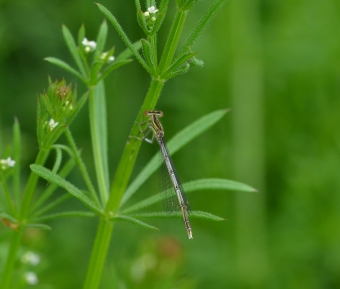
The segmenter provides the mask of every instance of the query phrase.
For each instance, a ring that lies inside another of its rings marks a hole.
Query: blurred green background
[[[291,0],[239,1],[231,0],[223,9],[192,48],[205,63],[204,69],[195,68],[185,75],[171,80],[166,84],[157,107],[165,112],[163,122],[167,139],[198,118],[216,109],[231,108],[231,112],[216,125],[173,156],[174,162],[183,182],[206,177],[228,178],[249,184],[259,190],[258,195],[236,192],[206,191],[188,195],[193,209],[207,211],[226,218],[225,222],[215,223],[192,219],[194,239],[188,241],[181,220],[150,220],[152,224],[160,228],[160,233],[147,231],[123,222],[116,224],[101,288],[340,288],[340,139],[339,135],[340,79],[340,1]],[[85,25],[87,38],[93,40],[104,17],[91,1],[1,0],[0,8],[0,157],[11,142],[11,130],[14,117],[18,118],[22,128],[24,149],[23,174],[28,175],[28,165],[33,162],[37,151],[35,131],[37,96],[47,87],[47,77],[76,81],[74,77],[43,61],[43,57],[54,56],[72,63],[61,34],[61,25],[65,24],[75,36],[81,24]],[[98,220],[68,219],[48,223],[54,228],[51,232],[28,230],[23,241],[23,250],[32,250],[41,255],[41,263],[36,270],[42,288],[74,289],[82,287]],[[112,75],[106,81],[108,107],[110,168],[113,175],[132,124],[146,93],[151,79],[135,60]],[[144,36],[136,21],[134,1],[102,0],[103,4],[117,17],[133,42]],[[71,128],[91,173],[93,172],[87,113],[86,108],[78,117]],[[197,3],[188,16],[185,34],[189,33],[212,1],[202,0]],[[157,150],[157,146],[143,144],[135,169],[134,176]],[[136,200],[152,195],[158,190],[156,174],[137,194]],[[110,25],[107,48],[115,46],[117,54],[125,48]],[[159,36],[160,50],[172,20],[174,1],[170,1],[171,8]],[[0,250],[6,251],[9,229],[0,226]],[[77,201],[73,200],[62,207],[83,208]],[[70,178],[77,184],[80,176],[75,172]],[[84,87],[78,82],[79,95],[84,92]]]

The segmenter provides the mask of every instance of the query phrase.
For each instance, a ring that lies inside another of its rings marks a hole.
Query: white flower
[[[60,122],[55,122],[54,119],[50,119],[50,120],[48,124],[51,130],[53,130],[59,123]]]
[[[14,167],[15,163],[15,161],[11,159],[11,157],[6,158],[8,159],[2,159],[0,160],[1,168],[4,170],[8,168],[9,167]]]
[[[157,12],[159,11],[154,7],[156,6],[152,6],[148,8],[148,12],[152,14],[156,13]]]
[[[94,41],[88,41],[87,38],[84,38],[82,42],[82,43],[85,47],[85,51],[87,52],[91,52],[95,50],[96,48],[97,43]]]
[[[111,62],[115,60],[115,57],[114,56],[110,56],[108,59],[108,62]],[[102,52],[101,59],[104,60],[106,58],[107,54],[105,51],[103,54]]]
[[[27,251],[21,258],[21,261],[26,264],[30,264],[34,266],[38,265],[40,262],[40,256],[31,251]]]
[[[35,272],[30,272],[30,271],[25,273],[25,279],[27,283],[27,284],[32,285],[34,285],[38,284],[39,281],[37,276]]]

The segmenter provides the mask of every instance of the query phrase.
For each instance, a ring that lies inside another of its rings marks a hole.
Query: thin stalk
[[[183,30],[184,23],[187,15],[187,11],[183,11],[177,10],[168,38],[163,51],[159,66],[159,73],[163,73],[170,66],[174,56],[182,30]]]
[[[83,289],[95,289],[99,287],[103,269],[112,234],[113,228],[113,222],[105,220],[104,218],[101,218],[95,241],[92,252],[89,265],[88,270]]]
[[[17,254],[19,248],[22,235],[23,228],[19,227],[18,231],[12,231],[12,234],[8,253],[7,258],[2,276],[2,279],[0,284],[0,288],[5,289],[9,289],[12,281],[13,273],[15,265]]]
[[[103,153],[107,152],[102,152],[102,148],[100,144],[100,132],[96,122],[96,117],[99,117],[96,112],[95,99],[97,96],[95,92],[95,87],[90,87],[89,100],[90,126],[91,132],[92,148],[94,156],[94,161],[96,172],[98,186],[101,199],[102,203],[106,203],[108,189],[106,185],[106,180],[105,176],[106,174],[104,166],[105,166],[104,161]]]
[[[127,186],[141,143],[135,139],[130,139],[127,143],[124,150],[114,178],[106,208],[105,214],[108,218],[113,216],[118,211],[121,200]],[[113,227],[113,223],[106,220],[103,216],[100,221],[100,222],[91,256],[86,278],[83,289],[97,289],[99,285],[104,265],[109,244],[111,239]],[[155,79],[152,79],[146,98],[136,119],[139,120],[142,112],[152,109],[155,107],[161,91],[164,85],[164,81]],[[132,128],[130,135],[138,135],[139,131],[138,124],[135,123]]]
[[[4,182],[6,181],[2,182],[2,184],[6,200],[9,206],[10,211],[13,216],[17,217],[16,214],[16,212],[14,204],[11,198],[10,193],[7,186],[6,182]]]
[[[23,224],[25,223],[25,218],[27,217],[28,213],[31,203],[34,191],[35,191],[35,187],[37,183],[39,177],[35,173],[31,172],[24,193],[22,203],[21,202],[20,217],[19,219],[22,225]],[[42,165],[44,164],[47,158],[50,151],[51,150],[40,150],[36,159],[35,164]]]
[[[126,188],[141,144],[141,142],[136,139],[132,138],[127,143],[124,150],[119,164],[112,184],[110,192],[110,196],[106,208],[106,213],[115,214],[118,210],[123,194]],[[141,116],[145,110],[150,110],[154,109],[162,89],[164,85],[164,81],[157,79],[152,79],[147,95],[138,115],[137,116],[136,120],[139,121]],[[134,123],[131,131],[130,136],[134,136],[138,135],[139,131],[139,127],[137,123]]]
[[[17,231],[13,231],[8,253],[0,286],[1,289],[6,289],[10,288],[11,283],[13,275],[17,253],[20,245],[20,240],[21,240],[24,227],[29,210],[31,202],[37,181],[39,177],[35,173],[31,172],[25,189],[21,205],[20,211],[19,222],[19,226]],[[40,150],[36,159],[35,164],[43,165],[44,164],[49,153],[49,150]]]
[[[69,129],[68,127],[65,131],[65,135],[73,152],[74,157],[77,164],[81,172],[88,189],[92,197],[92,198],[96,203],[96,204],[100,206],[100,203],[98,198],[94,187],[92,183],[86,168],[81,158],[75,142]]]

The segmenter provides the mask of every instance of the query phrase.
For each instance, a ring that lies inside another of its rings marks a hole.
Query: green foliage
[[[124,202],[129,199],[158,166],[154,164],[153,158],[127,190],[127,186],[142,142],[135,138],[139,133],[139,121],[145,110],[154,109],[166,81],[173,77],[188,72],[192,66],[202,66],[203,62],[195,58],[197,53],[191,51],[191,46],[225,2],[217,0],[206,13],[182,48],[178,49],[187,14],[197,1],[176,1],[177,7],[172,24],[164,45],[158,43],[159,35],[167,13],[169,0],[162,0],[157,7],[156,1],[148,1],[144,13],[140,1],[136,0],[137,20],[145,35],[145,39],[132,43],[114,15],[101,4],[97,4],[99,9],[112,24],[128,49],[114,58],[115,49],[104,50],[109,29],[105,21],[101,24],[95,41],[87,40],[84,26],[80,27],[76,39],[65,25],[61,26],[65,43],[74,62],[75,67],[60,59],[53,57],[44,58],[49,62],[76,76],[88,89],[78,100],[76,90],[64,80],[53,82],[49,79],[49,88],[38,98],[37,125],[37,138],[39,150],[34,163],[30,165],[31,173],[22,193],[21,187],[20,168],[23,148],[19,124],[16,119],[13,130],[13,151],[6,152],[7,159],[1,159],[0,180],[2,187],[1,192],[0,215],[5,225],[13,230],[12,238],[0,285],[2,289],[10,288],[21,238],[27,228],[50,230],[50,226],[43,223],[55,219],[74,217],[99,218],[99,225],[83,289],[94,289],[99,287],[103,268],[116,221],[124,221],[145,229],[158,230],[155,226],[143,222],[138,218],[166,218],[171,217],[163,212],[146,212],[127,214],[151,205],[156,201],[158,196],[137,202],[121,212],[119,211]],[[109,167],[108,144],[107,101],[104,81],[111,72],[131,61],[130,56],[135,57],[151,77],[151,84],[131,131],[131,137],[126,144],[112,181]],[[84,106],[86,102],[89,106],[89,126],[91,134],[95,182],[90,178],[89,170],[71,133],[70,125]],[[169,150],[173,153],[216,123],[224,116],[227,110],[219,110],[207,115],[185,128],[169,142]],[[249,186],[223,179],[201,179],[183,185],[188,192],[198,190],[230,190],[255,191]],[[61,204],[73,197],[80,201],[88,210],[61,209]],[[220,221],[224,219],[210,213],[193,210],[189,217],[214,221]],[[69,175],[77,167],[86,186],[85,190],[68,180]],[[48,182],[48,187],[37,194],[39,177]],[[54,162],[50,170],[48,163],[52,150],[55,154]],[[58,144],[63,134],[66,138],[67,144]],[[13,176],[13,187],[8,186],[8,180]],[[158,53],[159,46],[163,47],[162,53]],[[56,194],[57,188],[61,189],[61,194]]]

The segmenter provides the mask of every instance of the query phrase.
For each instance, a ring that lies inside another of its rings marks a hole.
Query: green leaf
[[[170,154],[172,155],[189,142],[209,128],[220,120],[229,110],[224,109],[215,111],[204,116],[190,125],[185,128],[173,137],[167,144]],[[134,180],[127,189],[122,199],[121,206],[130,198],[152,173],[156,171],[160,165],[159,157],[157,153],[149,162]]]
[[[156,20],[154,24],[153,30],[152,31],[151,36],[155,35],[159,30],[162,24],[167,12],[168,4],[169,0],[165,0],[167,1],[162,1],[162,3],[160,5]]]
[[[146,23],[144,13],[139,6],[139,8],[138,8],[137,6],[137,20],[139,25],[142,29],[145,34],[148,35],[149,35],[149,31]]]
[[[210,179],[202,179],[186,183],[183,187],[185,190],[185,192],[188,192],[200,190],[232,190],[248,192],[258,192],[257,190],[245,184],[238,182],[230,180],[224,179],[219,179],[211,178],[213,179],[208,178]]]
[[[118,220],[126,221],[131,223],[142,227],[148,229],[155,230],[159,231],[160,230],[156,227],[150,225],[135,218],[130,216],[120,215],[114,217],[111,219],[115,220],[120,221]]]
[[[194,53],[184,53],[181,57],[177,58],[167,71],[162,76],[162,78],[166,79],[177,70],[181,68],[181,66],[185,65],[190,59],[194,57],[197,53],[196,52]]]
[[[146,63],[138,52],[133,45],[126,34],[117,20],[111,13],[110,11],[106,9],[103,5],[97,3],[97,5],[99,9],[111,23],[114,27],[124,43],[132,52],[136,58],[149,73],[149,69]]]
[[[152,71],[153,75],[155,74],[156,70],[156,66],[152,52],[151,44],[145,39],[141,39],[141,41],[143,49],[143,53],[146,60],[149,66],[149,67]]]
[[[195,41],[196,41],[212,20],[221,9],[223,6],[227,1],[228,0],[216,0],[209,8],[190,35],[189,37],[184,44],[179,52],[179,56],[180,55],[191,47]]]
[[[72,35],[68,29],[64,24],[62,27],[62,31],[64,38],[64,39],[69,50],[82,75],[84,79],[86,75],[85,69],[77,48],[76,44]]]
[[[53,167],[52,172],[56,174],[58,171],[60,167],[62,159],[62,152],[60,148],[58,147],[54,147],[56,152],[56,157],[55,162]]]
[[[87,170],[85,165],[81,157],[80,151],[79,151],[75,142],[69,129],[65,130],[65,135],[73,152],[74,157],[76,162],[85,182],[93,200],[95,201],[98,206],[100,206],[100,203],[97,194]]]
[[[47,169],[42,166],[34,164],[33,164],[31,165],[30,166],[31,170],[39,176],[51,183],[56,184],[59,186],[63,188],[79,200],[85,205],[97,213],[101,214],[102,213],[100,208],[93,203],[93,201],[86,196],[83,192],[67,181],[56,174]]]
[[[13,182],[14,198],[15,202],[14,203],[16,208],[18,206],[20,198],[21,188],[20,184],[21,184],[20,178],[21,160],[21,134],[20,125],[17,118],[15,118],[13,128],[13,158],[16,162],[14,167],[13,176]]]
[[[132,51],[128,48],[127,48],[117,56],[114,62],[117,62],[128,59],[129,57],[133,56],[133,55]],[[141,41],[136,41],[138,42],[133,43],[133,46],[136,51],[140,50],[142,47]]]
[[[36,222],[40,222],[55,219],[67,218],[72,217],[94,217],[97,215],[92,212],[80,211],[70,211],[66,212],[63,212],[46,215],[36,218],[32,219]]]
[[[107,125],[106,106],[105,89],[103,81],[100,81],[95,87],[94,94],[90,98],[90,117],[93,121],[91,122],[92,146],[94,149],[94,158],[96,170],[97,179],[102,203],[105,204],[108,197],[109,187],[109,175],[108,160],[107,151],[108,153],[107,144]]]
[[[45,230],[51,230],[51,227],[47,225],[43,224],[29,223],[25,225],[25,226],[29,228],[33,228]]]
[[[49,204],[45,204],[40,210],[32,214],[33,217],[36,218],[51,210],[63,202],[67,200],[73,196],[70,194],[65,194],[59,197],[55,200],[54,200],[50,203]],[[40,199],[39,200],[40,202]]]
[[[68,71],[78,77],[82,82],[86,83],[86,79],[77,71],[65,62],[57,58],[53,57],[47,57],[43,60],[45,60],[60,67],[65,70]]]
[[[234,190],[248,192],[257,192],[257,190],[247,185],[238,182],[225,179],[201,179],[199,180],[193,181],[183,184],[183,188],[186,194],[190,193],[194,191],[203,190]],[[134,211],[139,210],[152,205],[163,200],[164,192],[162,192],[140,201],[132,205],[126,209],[121,212],[125,214]]]
[[[97,83],[102,80],[106,78],[110,73],[118,68],[131,62],[133,61],[131,60],[127,60],[117,61],[115,60],[114,62],[105,68],[99,78],[98,78],[96,83]]]
[[[83,39],[85,38],[85,26],[83,25],[82,24],[78,32],[78,47],[81,47]]]
[[[182,213],[178,212],[174,214],[169,214],[165,212],[154,212],[150,213],[145,213],[135,214],[131,215],[134,217],[141,218],[183,218]],[[214,215],[213,214],[201,211],[193,211],[191,212],[190,213],[189,218],[204,219],[212,221],[224,221],[225,219],[221,217]]]
[[[97,37],[96,42],[97,44],[95,52],[95,60],[99,60],[101,56],[102,52],[103,53],[106,41],[108,30],[107,22],[104,20],[100,27]]]

